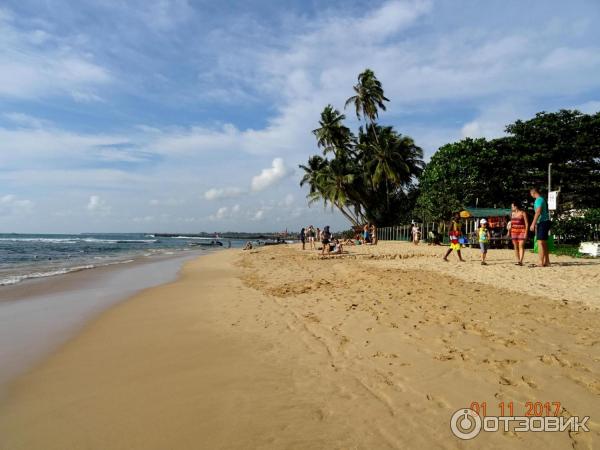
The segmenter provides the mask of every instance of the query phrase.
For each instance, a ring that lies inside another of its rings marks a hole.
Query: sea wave
[[[87,238],[14,238],[0,238],[0,241],[19,242],[34,242],[55,244],[75,244],[83,242],[90,243],[96,243],[101,244],[105,243],[110,244],[133,244],[138,243],[147,244],[156,243],[158,239],[109,239]]]
[[[118,261],[102,264],[92,264],[70,267],[59,268],[55,270],[40,272],[35,272],[24,274],[11,275],[4,278],[0,278],[0,286],[14,285],[26,280],[40,278],[62,275],[94,268],[134,262],[133,258],[128,260]]]

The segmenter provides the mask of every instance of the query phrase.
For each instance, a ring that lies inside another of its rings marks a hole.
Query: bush
[[[600,226],[600,209],[590,209],[585,212],[584,217],[562,217],[554,221],[552,228],[552,233],[556,236],[560,238],[561,242],[566,243],[578,243],[582,241],[598,239],[598,230]]]

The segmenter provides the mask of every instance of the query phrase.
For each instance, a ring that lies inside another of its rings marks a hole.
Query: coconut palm
[[[320,192],[319,185],[319,178],[320,174],[327,165],[328,164],[327,160],[322,157],[318,155],[314,155],[308,158],[308,166],[303,165],[299,165],[299,168],[303,169],[305,173],[300,182],[301,187],[308,183],[309,186],[309,196]]]
[[[311,203],[322,199],[325,205],[330,204],[335,207],[349,220],[356,226],[360,225],[363,219],[360,215],[360,209],[355,207],[354,200],[353,183],[356,175],[351,160],[343,158],[335,158],[318,172],[317,178],[318,192],[309,197]]]
[[[327,105],[321,113],[321,118],[319,122],[320,127],[311,132],[316,136],[318,147],[323,149],[324,154],[332,152],[337,156],[344,154],[350,149],[352,138],[352,134],[349,128],[342,124],[346,116],[342,114],[331,105]]]
[[[353,104],[355,108],[357,118],[360,120],[361,116],[373,125],[378,116],[378,110],[386,110],[385,102],[390,100],[385,97],[383,88],[381,83],[376,77],[373,71],[369,69],[365,69],[362,73],[358,75],[358,82],[353,88],[356,94],[345,101],[345,109],[348,105]]]
[[[343,123],[345,116],[330,105],[326,106],[320,115],[319,128],[312,130],[325,157],[315,155],[309,158],[307,166],[299,166],[305,171],[300,186],[307,184],[311,187],[308,194],[309,204],[318,201],[336,208],[354,225],[359,225],[367,220],[380,224],[391,223],[400,217],[410,199],[408,195],[415,178],[423,169],[423,152],[411,138],[398,133],[390,126],[383,127],[375,125],[379,110],[385,110],[385,102],[389,101],[385,96],[381,84],[371,70],[367,69],[358,76],[358,82],[354,87],[355,95],[347,100],[346,107],[353,103],[358,118],[367,121],[365,128],[360,127],[357,138]],[[328,153],[333,153],[333,159],[327,159]]]

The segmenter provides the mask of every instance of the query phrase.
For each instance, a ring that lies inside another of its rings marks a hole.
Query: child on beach
[[[457,212],[452,219],[449,230],[450,247],[443,258],[444,261],[448,262],[448,257],[453,250],[455,249],[460,262],[465,262],[461,254],[461,245],[459,241],[461,235],[461,231],[460,216]]]
[[[487,265],[486,260],[487,253],[491,237],[490,232],[488,228],[488,221],[483,217],[480,221],[480,226],[478,230],[478,238],[480,246],[481,252],[481,265]]]

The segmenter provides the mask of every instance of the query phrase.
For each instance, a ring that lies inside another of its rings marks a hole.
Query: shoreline
[[[521,276],[532,277],[532,270],[472,264],[476,254],[465,251],[474,280],[452,276],[461,265],[432,260],[438,250],[386,244],[371,248],[351,248],[347,258],[320,259],[315,252],[302,252],[297,245],[262,248],[246,252],[231,250],[188,261],[175,281],[145,290],[104,311],[50,357],[14,382],[5,401],[0,403],[0,434],[11,449],[107,448],[116,449],[202,448],[466,448],[448,430],[451,413],[474,402],[487,402],[493,416],[500,401],[514,401],[518,414],[527,401],[561,401],[561,415],[591,416],[589,433],[490,433],[477,437],[477,448],[588,447],[599,438],[600,356],[597,348],[599,311],[582,303],[561,302],[562,283],[591,270],[589,266],[556,266],[563,274],[546,273],[561,288],[542,296],[510,291],[494,285],[495,277],[521,283]],[[576,293],[592,292],[591,304],[598,302],[594,281],[580,275]],[[499,263],[508,254],[496,253]],[[477,281],[484,272],[487,283]]]
[[[32,279],[15,285],[0,286],[0,358],[3,362],[0,372],[0,397],[12,379],[42,361],[63,344],[75,336],[92,320],[106,310],[142,290],[174,280],[183,264],[187,261],[201,256],[198,251],[185,254],[165,255],[118,264],[100,266],[87,270],[76,271],[49,277]]]

